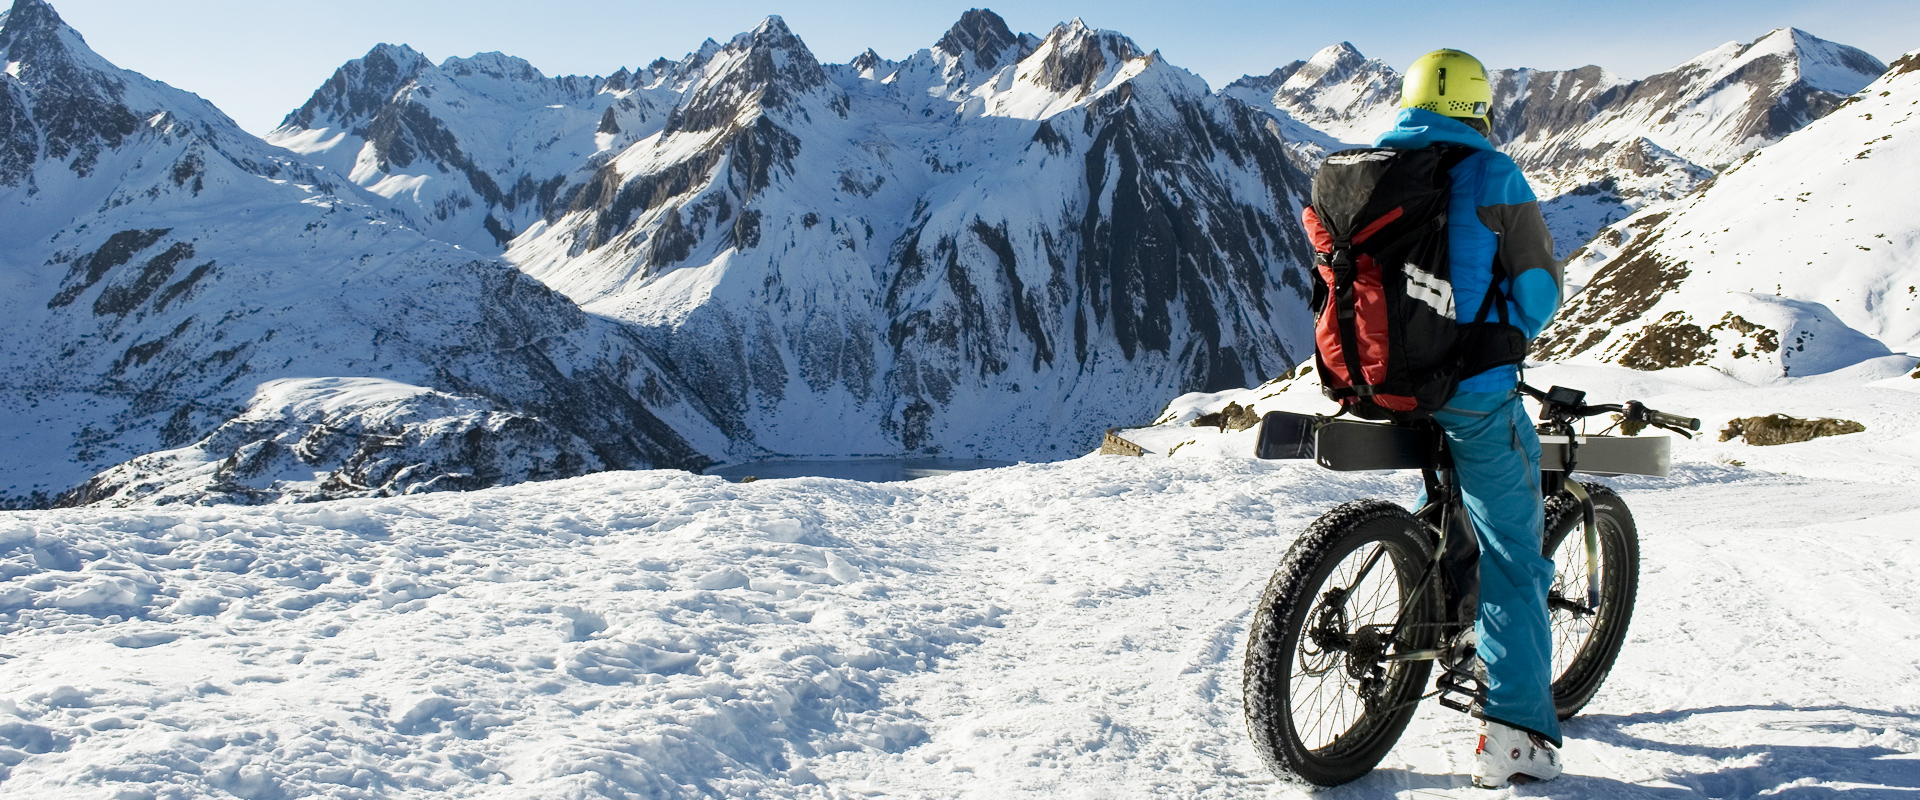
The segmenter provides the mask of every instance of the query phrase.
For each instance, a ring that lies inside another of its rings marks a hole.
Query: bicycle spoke
[[[1308,749],[1318,751],[1336,746],[1368,718],[1367,699],[1360,692],[1360,683],[1347,674],[1346,654],[1335,651],[1315,651],[1325,659],[1310,659],[1303,645],[1295,654],[1297,667],[1290,681],[1295,729]],[[1404,601],[1400,569],[1388,555],[1387,548],[1377,543],[1349,554],[1331,571],[1326,591],[1338,591],[1341,603],[1349,613],[1345,629],[1339,632],[1350,637],[1365,629],[1390,626],[1396,621]],[[1387,676],[1391,686],[1398,686],[1398,666]],[[1319,624],[1321,609],[1315,610],[1309,624]],[[1383,559],[1390,564],[1381,569]]]

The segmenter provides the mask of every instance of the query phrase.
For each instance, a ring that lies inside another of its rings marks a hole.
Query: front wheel
[[[1635,523],[1623,500],[1609,488],[1598,485],[1586,485],[1594,506],[1598,545],[1599,608],[1588,610],[1589,562],[1579,503],[1563,490],[1549,502],[1547,533],[1542,551],[1554,562],[1556,571],[1548,599],[1552,645],[1552,694],[1558,719],[1572,718],[1592,699],[1611,670],[1624,642],[1637,591],[1639,550]]]
[[[1436,581],[1421,590],[1420,579],[1434,558],[1431,539],[1409,512],[1396,505],[1374,499],[1343,504],[1319,518],[1290,550],[1267,585],[1253,619],[1244,665],[1245,712],[1252,740],[1270,770],[1328,787],[1348,782],[1368,773],[1392,748],[1412,716],[1431,667],[1431,661],[1387,661],[1388,654],[1435,647],[1440,604]],[[1394,641],[1394,628],[1404,615],[1399,638]]]

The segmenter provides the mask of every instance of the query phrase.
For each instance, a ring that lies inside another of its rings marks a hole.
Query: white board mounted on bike
[[[1630,437],[1600,436],[1575,436],[1574,443],[1575,471],[1592,475],[1637,475],[1665,477],[1669,474],[1671,462],[1671,438],[1664,436]],[[1542,453],[1541,466],[1544,471],[1565,471],[1569,437],[1542,435],[1541,440]]]

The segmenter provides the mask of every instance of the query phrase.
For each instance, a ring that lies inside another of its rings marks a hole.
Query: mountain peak
[[[1322,49],[1304,63],[1287,81],[1288,86],[1297,88],[1336,83],[1346,80],[1354,75],[1367,65],[1368,61],[1353,45],[1346,41]]]
[[[366,55],[342,65],[303,106],[288,115],[281,124],[281,128],[314,128],[318,122],[323,128],[328,120],[338,122],[367,118],[384,106],[400,88],[434,66],[427,57],[407,45],[382,43],[370,49]]]
[[[1146,54],[1130,38],[1115,32],[1090,28],[1077,16],[1072,21],[1056,26],[1042,43],[1046,55],[1041,67],[1040,79],[1043,85],[1058,94],[1076,90],[1090,92],[1103,73],[1121,63]]]
[[[711,56],[704,76],[669,117],[666,131],[705,131],[728,125],[747,103],[764,108],[784,108],[798,96],[827,83],[826,72],[800,38],[792,33],[779,16],[769,16],[756,28],[733,38],[725,47]]]
[[[881,64],[884,60],[874,49],[868,48],[853,60],[850,65],[853,70],[860,72],[872,69]]]
[[[56,30],[65,24],[51,5],[43,0],[15,0],[9,10],[0,16],[0,22],[4,22],[4,27],[0,27],[0,48],[4,48],[13,36],[30,31],[41,31]]]
[[[1363,63],[1366,59],[1355,46],[1349,42],[1343,41],[1339,43],[1323,48],[1309,59],[1309,63],[1340,64],[1356,64]]]
[[[624,91],[632,87],[635,78],[632,73],[627,67],[623,66],[618,70],[605,78],[601,85],[600,92],[615,92]]]
[[[0,61],[21,63],[25,66],[17,75],[30,82],[37,80],[30,73],[48,69],[57,69],[55,62],[89,61],[85,66],[94,69],[108,68],[104,61],[93,54],[77,31],[67,25],[51,5],[41,0],[17,0],[0,22]]]
[[[965,12],[936,44],[935,48],[957,59],[964,53],[972,53],[978,67],[990,69],[996,66],[1001,55],[1018,40],[1002,18],[990,10],[975,8]]]
[[[523,59],[495,51],[477,54],[468,58],[449,57],[439,65],[442,70],[461,76],[480,74],[500,80],[509,80],[525,82],[534,82],[544,80],[545,76],[529,62]]]
[[[763,19],[761,23],[749,32],[741,35],[735,39],[736,44],[743,37],[750,37],[756,44],[764,42],[784,46],[785,41],[797,39],[779,15],[769,15]]]

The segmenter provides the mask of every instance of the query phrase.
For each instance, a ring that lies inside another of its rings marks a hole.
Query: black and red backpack
[[[1303,215],[1315,252],[1313,291],[1317,369],[1325,394],[1362,419],[1404,421],[1426,418],[1452,398],[1460,380],[1498,366],[1521,363],[1528,344],[1524,332],[1507,322],[1507,304],[1502,302],[1498,267],[1483,303],[1469,324],[1456,321],[1449,256],[1447,223],[1451,168],[1476,151],[1460,145],[1437,145],[1418,149],[1375,148],[1341,151],[1326,158],[1312,182],[1312,204]],[[1490,310],[1498,309],[1499,321],[1487,321]]]

